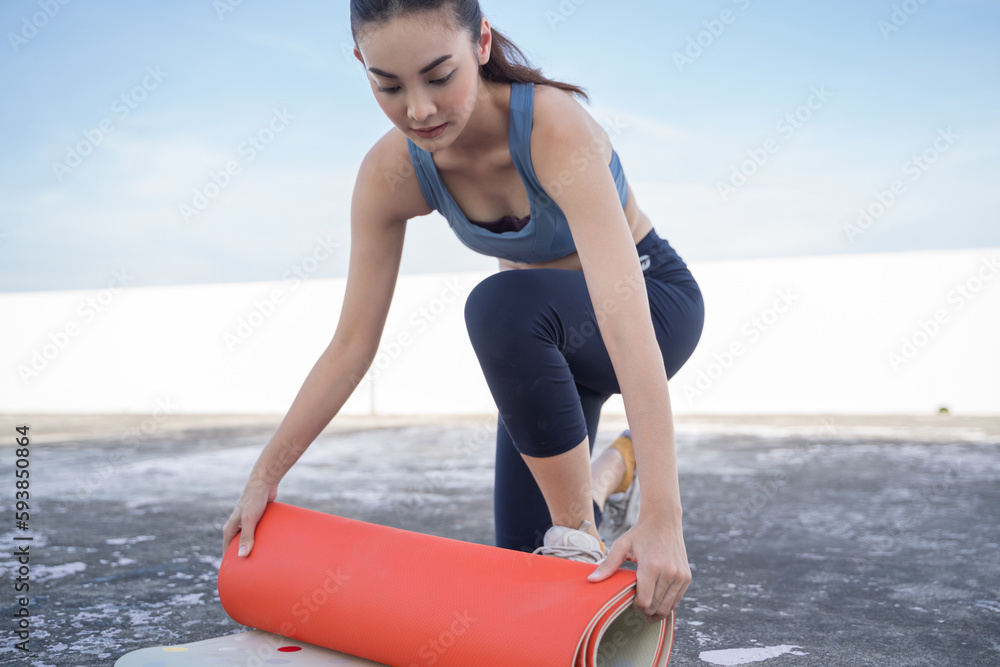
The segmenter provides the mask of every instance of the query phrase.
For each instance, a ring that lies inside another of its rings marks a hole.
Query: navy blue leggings
[[[602,406],[611,395],[621,391],[600,331],[582,271],[555,269],[503,270],[484,279],[471,292],[464,307],[468,332],[498,410],[494,504],[496,546],[529,551],[541,546],[543,534],[552,524],[545,500],[521,454],[543,458],[567,452],[587,438],[592,452]],[[700,290],[686,265],[666,240],[652,231],[637,244],[655,332],[669,379],[677,372],[694,351],[702,331],[705,311]],[[600,519],[600,508],[595,505],[595,518]]]

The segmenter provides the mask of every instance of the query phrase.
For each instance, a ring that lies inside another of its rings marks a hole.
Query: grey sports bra
[[[509,216],[493,223],[472,222],[467,218],[445,186],[430,153],[408,139],[408,148],[420,187],[429,206],[443,215],[454,232],[466,246],[479,253],[518,262],[530,263],[554,260],[576,251],[565,214],[546,193],[535,175],[530,158],[530,139],[532,123],[534,84],[511,83],[509,143],[512,160],[526,188],[531,212],[527,218],[517,219]],[[624,209],[628,199],[628,186],[617,154],[613,149],[610,167]]]

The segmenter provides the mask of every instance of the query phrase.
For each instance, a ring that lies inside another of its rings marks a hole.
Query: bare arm
[[[223,530],[224,547],[241,531],[240,555],[248,555],[253,546],[253,531],[267,504],[275,499],[279,482],[346,402],[367,371],[377,351],[397,280],[407,218],[402,216],[398,197],[391,197],[384,176],[387,150],[383,141],[367,155],[360,168],[351,207],[351,248],[346,291],[337,327],[331,342],[310,371],[287,413],[254,465],[245,490]]]
[[[531,140],[535,171],[543,185],[557,181],[563,185],[553,197],[568,219],[601,334],[618,378],[635,449],[637,471],[642,485],[642,503],[637,524],[617,541],[597,572],[600,578],[610,575],[628,556],[638,563],[636,604],[653,620],[664,618],[682,596],[691,578],[682,533],[682,514],[675,452],[673,423],[666,373],[650,314],[648,298],[636,248],[605,156],[611,152],[606,135],[587,121],[586,112],[568,97],[548,96],[554,106],[542,113]],[[583,150],[602,143],[608,151],[590,154],[592,159],[573,160]]]
[[[339,322],[333,338],[308,375],[291,406],[251,473],[251,477],[275,486],[294,463],[340,410],[362,379],[375,356],[395,287],[403,244],[405,221],[380,220],[373,215],[365,196],[356,194],[352,205],[351,248],[347,285]]]
[[[345,404],[367,371],[376,353],[395,285],[402,246],[405,223],[375,224],[366,219],[361,223],[352,223],[351,259],[345,298],[338,326],[333,338],[308,375],[284,418],[251,472],[251,478],[275,487],[291,467]]]

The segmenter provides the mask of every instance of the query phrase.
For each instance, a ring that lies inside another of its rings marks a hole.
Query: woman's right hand
[[[273,502],[277,495],[277,485],[271,486],[261,480],[251,479],[247,484],[241,497],[223,528],[223,554],[239,531],[240,541],[238,555],[242,557],[249,555],[254,543],[254,531],[268,503]]]

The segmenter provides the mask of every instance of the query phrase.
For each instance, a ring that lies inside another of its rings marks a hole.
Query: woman
[[[377,102],[395,126],[368,153],[360,168],[352,202],[350,265],[344,302],[334,337],[306,379],[288,413],[253,468],[245,490],[223,531],[226,545],[241,530],[239,555],[250,553],[255,526],[285,473],[345,403],[375,357],[397,277],[407,219],[439,210],[462,241],[475,251],[498,257],[501,271],[483,280],[468,296],[465,312],[469,334],[498,408],[495,502],[497,546],[599,563],[590,580],[605,579],[627,560],[637,562],[637,606],[654,622],[669,616],[691,579],[685,550],[667,381],[691,355],[702,331],[702,296],[686,265],[639,210],[607,135],[572,96],[587,97],[580,88],[547,79],[524,64],[521,52],[488,24],[476,0],[351,0],[354,55],[364,65]],[[601,406],[613,392],[622,394],[630,426],[592,465],[590,459]],[[642,508],[635,514],[640,479],[643,491]]]

